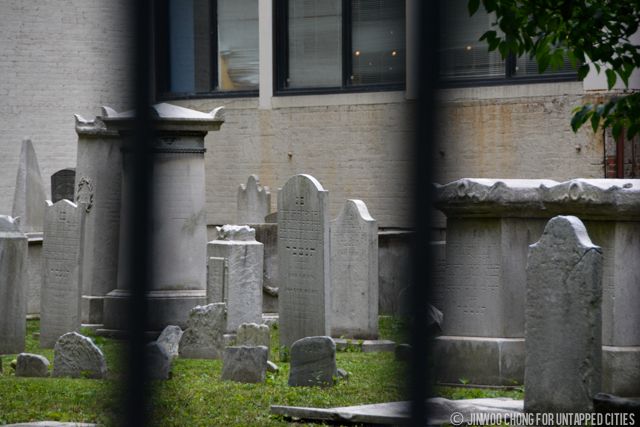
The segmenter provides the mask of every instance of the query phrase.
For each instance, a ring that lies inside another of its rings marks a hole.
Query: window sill
[[[281,93],[271,98],[271,105],[273,109],[286,108],[323,106],[377,104],[402,103],[407,101],[404,89],[401,91],[394,91],[366,92],[351,92],[307,94],[299,93],[294,95],[287,93]]]

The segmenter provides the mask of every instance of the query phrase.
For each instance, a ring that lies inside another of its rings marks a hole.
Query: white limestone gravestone
[[[20,229],[15,219],[9,216],[0,215],[0,354],[21,353],[25,348],[27,293],[27,237]]]
[[[103,324],[103,311],[104,295],[116,288],[117,281],[120,221],[122,161],[121,138],[115,130],[108,129],[103,118],[109,116],[109,110],[103,107],[102,116],[89,121],[76,114],[75,119],[75,129],[78,136],[77,147],[77,161],[75,179],[75,202],[83,206],[86,214],[82,262],[82,324]]]
[[[330,326],[331,297],[330,292],[330,251],[328,212],[328,193],[316,179],[309,175],[297,175],[290,178],[278,193],[278,248],[280,284],[279,295],[279,304],[280,346],[289,347],[297,340],[310,336],[323,336],[329,334]]]
[[[601,249],[592,243],[582,222],[575,216],[557,216],[548,221],[541,239],[530,247],[528,256],[525,319],[525,389],[524,406],[526,411],[546,413],[551,412],[593,412],[593,397],[600,391],[602,375],[602,309],[602,268],[603,258]]]
[[[240,226],[226,225],[218,228],[218,239],[208,243],[207,247],[209,259],[224,258],[226,261],[226,273],[221,274],[224,279],[222,289],[212,290],[212,302],[227,302],[227,333],[234,333],[242,323],[259,323],[262,319],[262,289],[263,267],[263,245],[255,240],[255,231],[247,226]],[[215,296],[222,295],[222,299],[215,300]]]
[[[45,217],[43,252],[43,279],[41,293],[41,322],[40,345],[44,348],[52,348],[60,336],[69,332],[78,331],[80,327],[81,293],[81,247],[84,216],[84,209],[65,199],[53,204],[49,201]]]
[[[377,339],[378,335],[378,250],[377,223],[370,215],[364,202],[360,200],[347,200],[339,216],[331,222],[331,271],[332,275],[331,290],[332,302],[331,325],[331,336],[338,337],[365,339]]]
[[[270,213],[271,201],[271,195],[268,187],[260,185],[259,179],[257,175],[250,175],[246,185],[242,184],[238,187],[237,202],[237,224],[241,225],[264,222],[264,217]]]
[[[46,194],[44,189],[43,182],[36,154],[31,140],[25,138],[22,143],[20,158],[16,179],[16,183],[13,202],[12,217],[20,217],[20,228],[24,233],[38,232],[42,232],[44,220]]]

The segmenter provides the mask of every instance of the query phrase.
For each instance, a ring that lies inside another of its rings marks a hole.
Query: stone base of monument
[[[83,295],[81,298],[82,323],[91,324],[102,324],[103,320],[103,316],[104,296],[97,296]]]
[[[353,348],[364,353],[373,352],[394,352],[396,345],[395,341],[385,340],[361,340],[355,339],[333,338],[334,342],[335,342],[337,351],[344,351],[349,348]]]
[[[604,392],[627,397],[635,397],[640,396],[640,346],[624,346],[626,347],[603,346],[602,363],[602,388]]]
[[[206,305],[206,292],[202,290],[165,290],[147,292],[148,312],[148,320],[147,327],[149,331],[157,331],[158,335],[167,325],[175,325],[185,329],[190,310],[194,307],[200,305]],[[129,328],[127,315],[129,311],[128,304],[130,297],[130,291],[117,289],[104,296],[104,331],[125,331]]]
[[[473,337],[441,336],[436,338],[434,347],[436,379],[439,383],[458,384],[462,381],[479,385],[507,385],[522,384],[524,380],[525,350],[525,342],[523,338],[495,338]]]

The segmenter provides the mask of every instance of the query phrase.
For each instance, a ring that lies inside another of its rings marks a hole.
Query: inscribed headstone
[[[45,219],[43,250],[43,279],[41,293],[41,322],[40,345],[44,348],[52,348],[60,336],[69,332],[78,331],[80,327],[81,282],[80,269],[81,240],[84,210],[68,200],[62,200],[54,204],[48,203]]]
[[[328,386],[334,384],[334,378],[337,374],[336,357],[336,344],[329,336],[318,336],[304,338],[297,341],[291,346],[291,365],[288,383],[291,386]]]
[[[63,335],[55,342],[54,353],[53,371],[52,376],[57,377],[85,377],[99,379],[105,378],[107,374],[106,360],[103,353],[90,338],[74,332],[70,332]]]
[[[525,410],[532,412],[593,412],[593,396],[600,391],[602,362],[601,332],[602,274],[602,253],[600,248],[592,243],[582,222],[575,216],[556,216],[548,222],[539,241],[529,247],[528,257],[525,320]]]
[[[58,171],[51,175],[51,201],[55,203],[60,200],[65,199],[73,201],[75,197],[75,168],[66,168]]]
[[[378,224],[370,215],[365,204],[360,200],[347,200],[338,218],[331,222],[331,262],[332,284],[331,293],[332,299],[331,336],[362,339],[376,339],[378,335]]]
[[[4,215],[0,215],[0,354],[21,353],[25,347],[27,293],[27,237],[20,229],[15,219]]]
[[[280,346],[290,347],[296,340],[310,336],[321,336],[329,334],[331,301],[330,292],[330,274],[328,204],[328,193],[315,178],[309,175],[297,175],[289,179],[278,194],[278,250],[280,286],[279,291],[279,302]]]
[[[270,213],[271,196],[268,187],[261,186],[257,175],[250,175],[246,185],[241,184],[238,190],[237,199],[237,224],[263,223],[266,215]]]
[[[12,212],[12,217],[20,217],[20,228],[24,233],[37,232],[41,232],[43,228],[46,196],[36,154],[31,140],[25,139],[22,144],[16,180]]]
[[[222,380],[229,380],[244,383],[260,383],[264,382],[267,368],[268,350],[266,346],[232,346],[224,348],[223,359],[223,365],[221,377]]]

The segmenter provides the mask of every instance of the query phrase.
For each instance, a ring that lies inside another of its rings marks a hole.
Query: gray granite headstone
[[[236,345],[257,346],[264,346],[270,349],[270,327],[264,324],[246,323],[239,326],[236,337]]]
[[[164,349],[171,358],[176,358],[179,354],[179,344],[183,333],[182,329],[178,326],[172,325],[168,325],[162,332],[156,341],[158,345],[164,348]]]
[[[279,304],[280,346],[289,347],[297,340],[305,337],[329,335],[330,327],[330,311],[331,307],[330,284],[331,279],[330,268],[328,209],[328,193],[315,178],[309,175],[296,175],[289,179],[278,193],[278,253],[280,285],[278,298]]]
[[[15,219],[4,215],[0,215],[0,354],[21,353],[25,346],[26,322],[27,293],[27,237],[20,229]]]
[[[227,333],[234,333],[242,323],[259,323],[262,319],[262,290],[264,246],[255,240],[255,231],[247,226],[226,225],[218,228],[218,239],[209,242],[207,246],[209,258],[224,258],[226,262],[226,273],[218,274],[218,284],[220,275],[224,278],[222,292],[219,289],[215,290],[210,286],[212,302],[225,302],[227,306]],[[220,270],[210,263],[210,272]],[[221,293],[222,299],[215,300]]]
[[[224,334],[226,327],[226,311],[224,303],[215,303],[202,306],[196,306],[190,311],[187,323],[187,328],[182,335],[179,346],[179,354],[181,358],[202,359],[221,359],[224,346]]]
[[[237,215],[236,219],[237,223],[243,225],[253,223],[263,223],[266,215],[270,214],[271,196],[268,187],[261,186],[257,175],[250,175],[246,185],[242,183],[239,187],[237,197]]]
[[[378,339],[378,224],[370,215],[364,202],[360,200],[347,200],[338,217],[331,222],[331,262],[332,284],[331,293],[332,299],[331,336],[364,339]]]
[[[49,366],[49,362],[46,357],[40,355],[27,353],[20,353],[17,358],[17,364],[15,374],[18,377],[47,377],[49,374],[48,368]]]
[[[146,344],[145,353],[147,364],[147,370],[148,378],[154,380],[164,380],[169,379],[173,357],[167,352],[165,347],[156,341]]]
[[[54,203],[63,199],[74,200],[75,196],[75,168],[66,168],[58,171],[51,175],[51,201]]]
[[[106,361],[103,353],[93,342],[90,338],[79,334],[75,332],[70,332],[60,337],[57,341],[54,348],[53,377],[83,377],[100,379],[106,377],[107,373]]]
[[[79,266],[81,262],[81,239],[84,211],[73,203],[65,199],[54,204],[48,203],[45,219],[43,251],[43,277],[41,293],[41,322],[40,345],[44,348],[52,348],[60,336],[68,332],[78,331],[80,327],[81,293],[80,283],[81,279]]]
[[[261,346],[231,346],[224,349],[223,357],[222,380],[228,380],[245,383],[259,383],[264,382],[267,367],[268,355],[268,351],[267,347]]]
[[[300,339],[292,344],[290,354],[290,374],[288,382],[289,386],[326,386],[334,384],[334,379],[337,374],[336,357],[336,346],[334,341],[328,336],[317,336]]]
[[[19,165],[17,173],[12,212],[12,217],[20,217],[20,228],[24,233],[37,232],[41,232],[43,228],[46,196],[42,178],[35,151],[31,140],[25,138],[22,142]]]
[[[525,410],[531,412],[591,412],[593,408],[593,398],[601,386],[602,349],[601,345],[602,299],[602,253],[600,248],[592,243],[582,222],[575,216],[556,216],[548,222],[539,241],[529,247],[527,270],[525,321]]]

